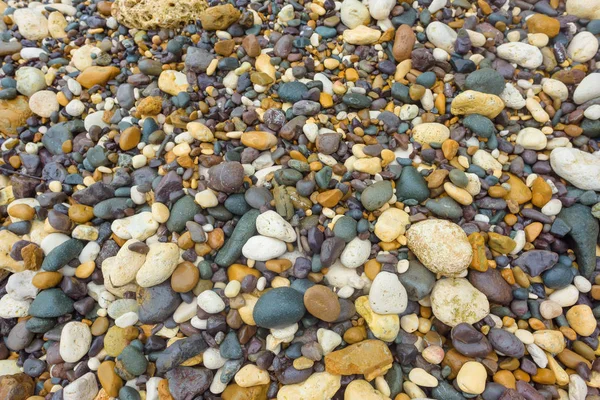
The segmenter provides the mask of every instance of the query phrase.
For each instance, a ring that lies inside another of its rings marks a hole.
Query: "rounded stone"
[[[448,276],[456,276],[466,269],[471,261],[472,255],[472,249],[465,233],[460,226],[446,220],[432,219],[413,224],[406,233],[409,248],[427,268],[433,272]]]
[[[304,294],[304,305],[310,314],[326,322],[333,322],[338,318],[341,311],[340,303],[336,294],[329,288],[323,285],[314,285],[306,290]]]
[[[303,317],[305,312],[304,299],[302,294],[294,289],[287,287],[273,288],[261,296],[254,307],[253,316],[256,323],[259,327],[269,328],[269,329],[286,327],[299,321]]]
[[[489,314],[489,303],[485,295],[472,286],[465,278],[447,278],[437,282],[431,293],[431,304],[433,313],[437,319],[452,327],[464,322],[464,323],[473,324],[481,320]]]

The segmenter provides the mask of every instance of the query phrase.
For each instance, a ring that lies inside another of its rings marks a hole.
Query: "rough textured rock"
[[[472,258],[472,249],[462,228],[454,223],[444,220],[431,219],[412,225],[407,232],[408,246],[410,249],[428,269],[435,273],[440,273],[447,276],[455,276],[459,274],[467,268]],[[445,240],[436,240],[441,237]]]
[[[18,126],[24,126],[27,118],[33,115],[28,105],[27,97],[22,96],[18,96],[14,99],[10,100],[0,100],[0,133],[6,136],[16,135]]]
[[[116,0],[113,4],[111,14],[122,24],[130,28],[149,29],[158,27],[163,28],[171,28],[176,27],[188,21],[194,21],[199,19],[201,12],[207,8],[207,2],[204,0],[173,0],[169,1],[155,0]]]
[[[387,370],[391,368],[393,360],[391,352],[384,342],[377,340],[365,340],[329,354],[325,358],[325,364],[327,372],[334,374],[345,375],[364,374],[366,380],[371,380],[376,377],[384,374]]]

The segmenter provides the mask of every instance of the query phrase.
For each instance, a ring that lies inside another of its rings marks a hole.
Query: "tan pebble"
[[[54,287],[60,283],[63,277],[59,272],[41,271],[36,274],[32,279],[32,283],[36,288],[41,289],[46,289]]]
[[[471,394],[481,394],[485,390],[487,374],[485,367],[481,363],[473,361],[469,361],[462,366],[457,376],[457,383],[460,389],[465,392]]]
[[[341,307],[337,295],[330,289],[326,286],[322,285],[315,285],[306,290],[304,297],[304,304],[310,314],[326,322],[333,322],[338,318],[341,311]]]
[[[472,204],[473,200],[472,196],[464,189],[460,188],[449,182],[445,182],[443,186],[447,194],[459,203],[466,206]]]
[[[184,261],[177,266],[174,271],[171,277],[171,285],[174,291],[180,293],[185,293],[193,289],[196,285],[200,277],[199,270],[195,265],[188,261]]]
[[[166,223],[170,215],[170,212],[167,206],[162,203],[154,202],[156,203],[153,203],[151,208],[152,212],[152,218],[159,223]]]
[[[439,346],[434,345],[428,347],[424,349],[421,355],[428,362],[432,364],[440,364],[444,358],[445,354],[444,350]]]
[[[141,136],[141,132],[139,128],[135,126],[130,127],[125,129],[121,134],[119,141],[119,145],[122,150],[127,151],[132,149],[136,147],[140,140]]]
[[[236,384],[242,387],[249,387],[258,385],[269,384],[270,380],[269,373],[266,371],[259,368],[255,365],[251,364],[247,364],[238,371],[235,375],[234,379]]]
[[[76,269],[75,274],[77,278],[84,279],[88,278],[94,272],[95,268],[95,262],[93,261],[89,261],[79,265]]]
[[[103,388],[109,396],[113,397],[117,397],[119,391],[123,385],[123,381],[117,374],[115,371],[115,361],[104,361],[98,369],[98,379]]]
[[[17,204],[8,208],[8,214],[12,217],[17,218],[23,220],[32,220],[35,216],[35,210],[30,206],[26,204]]]
[[[574,305],[567,311],[566,316],[567,319],[571,328],[577,332],[581,336],[589,336],[593,333],[596,328],[597,324],[597,320],[595,318],[591,308],[588,305],[583,304],[579,305]]]
[[[384,375],[386,371],[392,367],[393,360],[391,352],[385,343],[379,340],[366,340],[358,343],[330,353],[325,356],[325,363],[326,371],[333,374],[342,375],[363,374],[368,382],[378,376]]]

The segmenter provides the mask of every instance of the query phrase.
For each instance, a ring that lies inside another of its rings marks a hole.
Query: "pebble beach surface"
[[[84,0],[0,1],[0,400],[423,400],[600,400],[600,259],[599,234],[600,200],[600,0],[342,0],[255,1],[157,0]]]

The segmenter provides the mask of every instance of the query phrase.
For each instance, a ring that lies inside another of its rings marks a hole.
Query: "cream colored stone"
[[[450,131],[445,125],[438,123],[423,123],[416,126],[412,129],[412,136],[415,141],[422,144],[438,143],[442,143],[450,137]]]
[[[360,25],[353,29],[345,30],[343,33],[343,40],[347,43],[357,45],[369,45],[374,43],[378,41],[381,36],[381,31],[361,25]]]
[[[385,210],[377,220],[374,230],[375,235],[381,240],[385,242],[392,242],[401,235],[405,233],[405,228],[409,223],[409,215],[404,211],[394,207],[392,207]]]
[[[327,372],[319,372],[311,375],[306,381],[296,384],[282,386],[277,393],[277,400],[327,400],[331,399],[341,386],[341,375],[334,375]]]

